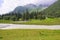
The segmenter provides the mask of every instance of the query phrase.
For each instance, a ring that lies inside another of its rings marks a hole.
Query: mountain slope
[[[30,8],[33,9],[31,8],[36,8],[37,6],[33,4],[28,4],[23,7]]]
[[[18,13],[24,12],[26,9],[26,8],[22,6],[19,6],[15,8],[13,12]]]
[[[29,11],[30,12],[38,10],[40,11],[45,8],[47,7],[45,7],[37,6],[33,4],[28,4],[24,6],[19,6],[15,8],[13,12],[15,12],[19,13],[17,12],[22,13],[26,11],[27,8]]]
[[[48,15],[48,17],[60,17],[60,0],[59,0],[53,4],[43,11],[44,13]]]

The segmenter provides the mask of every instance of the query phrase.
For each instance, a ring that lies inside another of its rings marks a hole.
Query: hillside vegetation
[[[43,12],[48,16],[46,17],[55,18],[60,17],[60,0],[59,0],[53,4],[43,11],[41,12]]]

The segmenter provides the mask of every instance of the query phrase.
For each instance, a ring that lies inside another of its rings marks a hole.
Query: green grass
[[[33,29],[35,30],[31,29],[32,30],[24,29],[17,29],[15,30],[0,30],[0,40],[60,40],[60,30],[40,30],[38,29],[39,30],[35,29],[37,30]]]
[[[13,23],[13,21],[9,20],[0,20],[0,23]]]
[[[35,20],[33,19],[29,21],[25,22],[15,22],[15,24],[30,24],[41,25],[60,25],[60,18],[56,18],[52,19],[48,18],[49,19],[41,20]]]
[[[26,22],[22,21],[17,21],[5,20],[0,20],[0,23],[6,23],[17,24],[24,24],[35,25],[60,25],[60,18],[55,18],[53,19],[49,18],[44,20],[39,20],[31,19],[31,20]]]

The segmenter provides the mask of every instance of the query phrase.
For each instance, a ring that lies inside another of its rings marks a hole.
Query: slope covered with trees
[[[60,0],[59,0],[53,4],[43,11],[42,12],[46,14],[47,17],[54,18],[60,17]]]

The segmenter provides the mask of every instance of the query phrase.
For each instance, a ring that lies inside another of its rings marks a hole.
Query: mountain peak
[[[34,4],[28,4],[23,7],[38,7]]]

